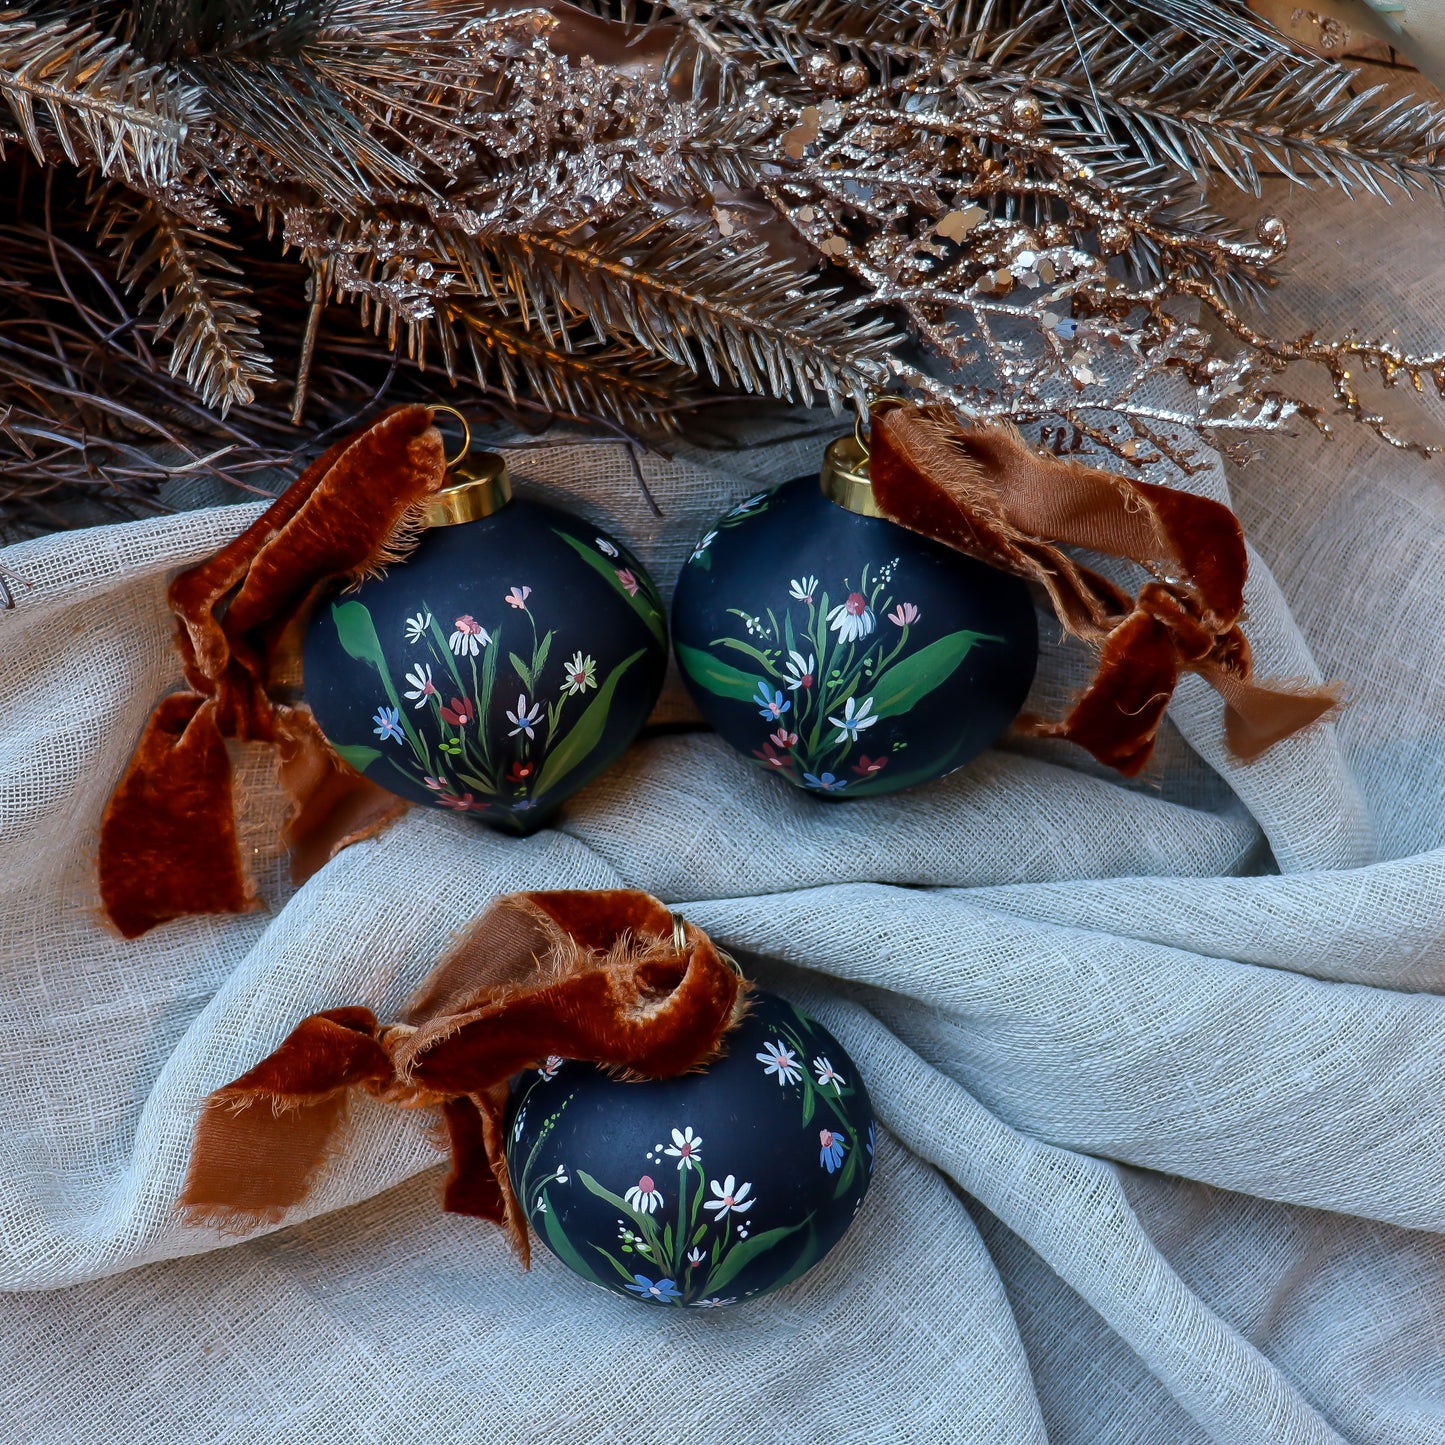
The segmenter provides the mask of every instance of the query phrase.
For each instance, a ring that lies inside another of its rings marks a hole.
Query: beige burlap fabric
[[[178,680],[162,596],[166,575],[232,536],[255,509],[221,508],[26,543],[0,554],[31,586],[0,620],[0,1022],[6,1071],[0,1159],[0,1436],[8,1442],[344,1442],[873,1441],[1420,1445],[1445,1439],[1445,541],[1442,471],[1347,430],[1337,442],[1277,439],[1229,484],[1257,551],[1249,608],[1262,673],[1346,678],[1353,702],[1342,720],[1240,769],[1221,754],[1216,696],[1194,680],[1182,689],[1155,769],[1126,786],[1059,746],[999,747],[962,774],[919,794],[830,807],[782,788],[702,733],[657,736],[578,799],[556,829],[515,842],[424,812],[341,856],[298,892],[285,885],[266,758],[244,762],[245,830],[270,908],[259,915],[178,923],[126,944],[99,925],[93,860],[98,817],[153,701]],[[437,1155],[421,1119],[368,1103],[305,1215],[249,1241],[183,1227],[172,1212],[199,1100],[264,1054],[308,1011],[365,1000],[384,1016],[401,1003],[455,928],[503,890],[621,884],[661,894],[831,1024],[864,1068],[886,1132],[879,1180],[845,1245],[783,1296],[724,1311],[655,1310],[589,1289],[544,1254],[525,1276],[493,1227],[437,1211]],[[1415,338],[1445,335],[1438,208],[1299,207],[1297,288],[1300,316],[1354,313]],[[667,517],[649,518],[616,451],[602,445],[525,454],[519,476],[629,536],[666,581],[706,519],[753,487],[815,466],[815,442],[646,466]],[[1035,703],[1056,706],[1082,674],[1052,628]],[[1221,472],[1192,483],[1225,495]]]

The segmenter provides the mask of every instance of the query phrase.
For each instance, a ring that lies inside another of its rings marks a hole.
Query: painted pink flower
[[[791,766],[790,758],[778,752],[771,741],[764,743],[762,750],[753,750],[753,755],[772,768],[782,770]]]
[[[517,609],[526,609],[526,599],[531,595],[532,589],[528,586],[517,587],[513,585],[504,599],[508,604]]]
[[[621,569],[616,572],[616,576],[623,587],[629,594],[634,596],[638,593],[639,585],[635,576],[630,569]]]
[[[798,741],[798,734],[787,730],[781,726],[777,731],[770,735],[769,741],[775,744],[780,748],[789,748],[796,745]]]
[[[886,757],[871,758],[866,755],[860,755],[858,762],[853,765],[851,769],[853,773],[862,777],[869,777],[879,772],[886,766],[888,761]]]
[[[900,628],[911,624],[917,621],[920,615],[919,610],[915,605],[909,602],[901,602],[887,615],[888,619]]]

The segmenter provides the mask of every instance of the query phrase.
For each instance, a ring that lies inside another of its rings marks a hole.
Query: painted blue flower
[[[830,772],[826,772],[819,776],[809,773],[804,773],[804,781],[809,786],[826,792],[840,790],[846,787],[846,780],[839,780]]]
[[[870,1121],[866,1143],[869,1162],[869,1170],[871,1175],[875,1161],[876,1137],[876,1124]]]
[[[831,1174],[840,1166],[846,1146],[846,1141],[841,1133],[824,1128],[819,1132],[820,1150],[820,1164]]]
[[[655,1299],[660,1302],[669,1303],[681,1298],[681,1293],[677,1288],[674,1280],[666,1278],[654,1282],[641,1274],[633,1274],[634,1283],[624,1286],[628,1291],[646,1299]]]
[[[791,701],[786,700],[781,689],[770,689],[766,681],[759,681],[757,694],[752,701],[758,706],[760,716],[767,720],[777,720],[791,708]]]
[[[399,723],[399,708],[380,706],[372,720],[375,725],[374,732],[381,740],[394,739],[402,742],[404,735]]]

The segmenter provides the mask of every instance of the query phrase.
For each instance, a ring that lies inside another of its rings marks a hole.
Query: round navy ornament
[[[660,690],[667,662],[666,624],[660,597],[639,562],[619,541],[561,510],[513,497],[503,459],[484,453],[465,462],[428,505],[425,534],[408,560],[356,589],[321,599],[313,614],[304,645],[304,694],[325,736],[340,756],[374,782],[406,799],[468,815],[505,831],[527,833],[619,756],[644,725]]]
[[[767,770],[810,792],[842,799],[893,792],[931,781],[962,766],[997,739],[1016,715],[1032,682],[1039,650],[1034,608],[1024,582],[899,526],[878,514],[861,443],[849,435],[829,445],[820,479],[805,476],[741,502],[702,536],[678,579],[672,613],[674,645],[684,679],[702,713],[726,741]]]
[[[726,1040],[727,1054],[704,1071],[672,1079],[622,1083],[592,1065],[554,1058],[512,1082],[505,1150],[512,1184],[535,1233],[563,1263],[590,1282],[652,1304],[707,1307],[727,1305],[778,1289],[817,1263],[844,1236],[867,1191],[874,1165],[875,1131],[871,1105],[856,1066],[834,1036],[781,997],[758,991],[749,995],[750,1011]]]

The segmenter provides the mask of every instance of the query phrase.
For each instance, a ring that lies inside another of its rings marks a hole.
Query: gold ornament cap
[[[826,449],[820,475],[820,487],[829,500],[858,515],[878,517],[883,516],[874,496],[869,470],[869,454],[865,445],[854,432],[833,441]]]
[[[449,483],[426,502],[423,525],[428,528],[463,524],[495,514],[512,500],[512,487],[505,460],[497,454],[483,452],[468,455],[449,471]]]

